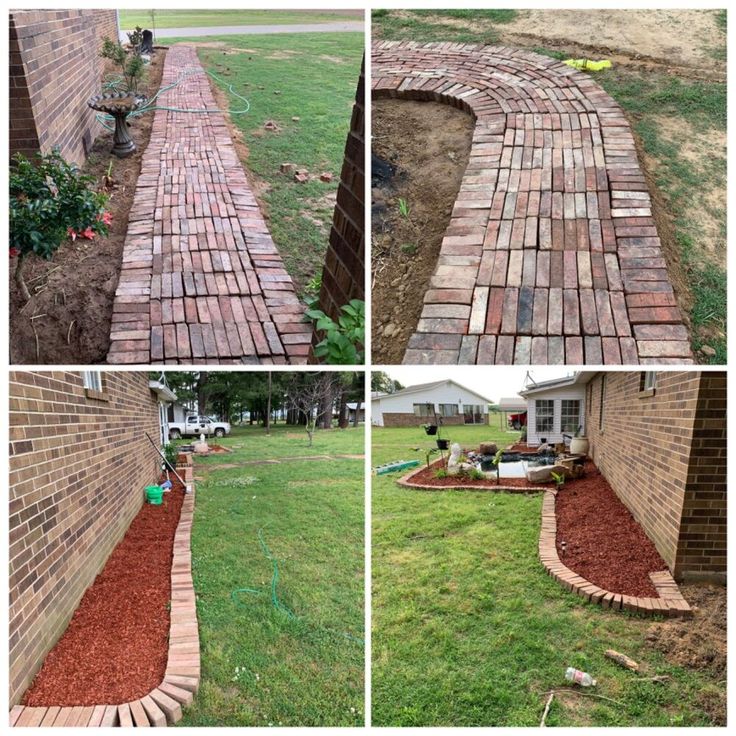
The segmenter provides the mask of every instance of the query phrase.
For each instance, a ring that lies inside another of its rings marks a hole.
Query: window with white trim
[[[643,373],[642,390],[646,391],[650,391],[656,389],[656,377],[657,375],[655,371],[647,371]]]
[[[580,425],[580,414],[581,404],[580,400],[567,400],[563,399],[561,402],[561,432],[566,433],[575,433]]]
[[[102,377],[101,371],[82,371],[83,385],[85,389],[102,392]]]
[[[424,417],[434,417],[434,405],[431,403],[422,403],[420,404],[413,404],[414,412],[415,416]]]
[[[554,400],[535,400],[535,424],[537,433],[552,433],[554,424]]]
[[[459,407],[455,404],[439,404],[439,412],[440,416],[445,417],[451,417],[458,416],[459,412]]]

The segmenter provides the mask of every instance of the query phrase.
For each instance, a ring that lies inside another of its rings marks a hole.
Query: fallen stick
[[[550,693],[544,709],[542,717],[540,723],[540,727],[546,727],[546,719],[550,709],[552,702],[554,698],[554,690],[550,692]]]
[[[591,697],[601,699],[615,704],[620,706],[625,707],[624,703],[615,700],[604,696],[592,693],[583,692],[579,690],[571,688],[564,687],[562,688],[558,688],[558,691],[567,692],[575,694],[580,696]]]
[[[664,675],[657,675],[657,676],[637,678],[639,679],[636,681],[649,681],[657,683],[664,683],[668,681],[671,677]]]
[[[604,655],[618,664],[623,667],[635,672],[639,672],[639,664],[624,654],[611,649],[605,651]]]

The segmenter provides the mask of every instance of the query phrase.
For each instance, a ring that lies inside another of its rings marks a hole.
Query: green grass
[[[372,26],[374,37],[386,40],[450,41],[473,43],[493,43],[498,40],[498,33],[493,25],[511,22],[517,15],[517,10],[405,10],[397,11],[380,9],[372,11]],[[468,25],[448,23],[445,19],[472,22],[472,26]]]
[[[724,254],[726,245],[726,211],[713,208],[706,198],[712,188],[724,188],[726,180],[726,153],[709,144],[708,135],[712,132],[726,132],[726,85],[714,82],[684,81],[672,76],[651,73],[647,77],[615,70],[599,77],[601,84],[626,110],[646,152],[655,162],[655,175],[657,186],[664,196],[673,219],[675,241],[687,279],[693,302],[690,314],[693,330],[693,346],[696,351],[705,343],[716,351],[708,362],[721,365],[727,363],[727,276],[721,261],[707,255],[706,245],[713,245],[702,230],[702,217],[705,212],[717,227],[715,255]],[[682,154],[682,145],[694,143],[698,145],[698,157],[696,162]],[[679,126],[672,129],[666,125],[667,118],[678,122]],[[688,124],[682,133],[682,121]]]
[[[250,101],[250,111],[245,115],[232,115],[232,122],[242,131],[249,154],[244,162],[248,171],[263,183],[262,199],[272,235],[288,271],[300,289],[321,271],[326,251],[347,136],[363,52],[363,33],[303,34],[209,37],[207,42],[222,41],[233,53],[225,53],[220,49],[202,47],[198,52],[204,66]],[[310,171],[314,179],[302,184],[295,182],[292,174],[280,174],[280,165],[287,161]],[[267,120],[274,120],[281,130],[268,132],[262,127]],[[334,175],[331,184],[320,181],[319,176],[324,170]],[[231,109],[242,109],[242,100],[230,96]]]
[[[307,447],[306,433],[300,428],[278,426],[268,438],[260,428],[240,428],[219,442],[235,451],[194,461],[197,492],[192,542],[192,562],[201,640],[202,678],[199,693],[179,724],[187,726],[357,726],[364,722],[363,690],[364,647],[343,636],[364,637],[364,473],[362,460],[334,457],[343,454],[363,454],[363,429],[317,431],[313,447]],[[259,545],[258,529],[279,565],[278,599],[300,617],[294,621],[272,605],[270,595],[272,567]],[[233,590],[248,587],[264,590],[264,595],[241,594],[238,606],[230,596]],[[244,464],[234,468],[220,467],[248,461],[283,458],[282,464]],[[323,453],[336,459],[313,461],[288,459]]]
[[[160,28],[175,28],[250,25],[273,25],[343,21],[347,18],[338,11],[310,12],[303,12],[296,10],[277,10],[221,9],[219,10],[155,10],[155,27]],[[136,9],[134,10],[120,10],[120,28],[129,30],[139,26],[150,29],[153,25],[150,11]],[[360,21],[360,16],[353,19]]]
[[[547,726],[644,726],[711,725],[702,703],[720,687],[700,673],[667,663],[663,655],[647,646],[645,636],[653,621],[603,610],[568,593],[544,573],[537,556],[542,497],[461,491],[417,492],[395,486],[396,475],[373,478],[373,630],[372,721],[375,726],[538,726],[549,689],[565,686],[564,670],[571,665],[592,673],[600,681],[594,692],[619,702],[563,694],[553,701]],[[373,465],[410,456],[410,446],[429,444],[421,429],[373,429]],[[447,436],[470,448],[483,439],[508,445],[517,436],[494,428],[446,427]],[[622,651],[643,664],[649,676],[659,674],[671,676],[665,687],[643,681],[603,657],[607,647]]]

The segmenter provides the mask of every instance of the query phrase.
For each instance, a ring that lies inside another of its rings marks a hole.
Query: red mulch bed
[[[87,706],[99,704],[122,704],[142,697],[160,684],[164,676],[168,656],[170,585],[173,543],[184,495],[182,485],[172,476],[173,489],[164,495],[161,507],[144,503],[124,537],[112,552],[102,571],[85,593],[65,632],[47,656],[42,667],[24,696],[23,704],[27,706]]]
[[[557,533],[557,548],[561,561],[568,567],[589,581],[611,592],[640,597],[659,597],[649,578],[649,572],[665,570],[666,565],[653,544],[602,475],[592,463],[586,463],[586,476],[578,480],[566,483],[556,499]],[[566,543],[566,550],[563,556],[561,545],[563,539]]]

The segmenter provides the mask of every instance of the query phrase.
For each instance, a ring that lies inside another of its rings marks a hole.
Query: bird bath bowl
[[[142,107],[147,101],[146,97],[128,92],[119,93],[106,93],[95,96],[88,100],[88,106],[93,109],[110,115],[114,118],[115,124],[112,153],[121,158],[129,156],[137,149],[128,131],[127,116],[132,112]]]

